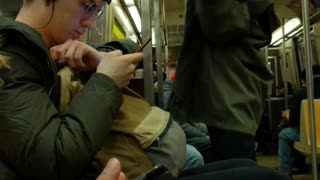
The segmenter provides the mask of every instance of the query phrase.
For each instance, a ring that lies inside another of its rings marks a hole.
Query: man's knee
[[[280,140],[281,139],[286,139],[284,140],[288,139],[289,128],[285,128],[281,130],[278,136]]]
[[[204,164],[204,160],[202,156],[198,150],[194,147],[190,145],[187,144],[186,159],[185,165],[183,169],[185,170],[185,169],[197,167],[205,165]]]

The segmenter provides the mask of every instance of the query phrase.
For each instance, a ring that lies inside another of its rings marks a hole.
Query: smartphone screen
[[[146,39],[136,51],[137,52],[141,52],[147,44],[151,41],[151,37],[150,37]]]

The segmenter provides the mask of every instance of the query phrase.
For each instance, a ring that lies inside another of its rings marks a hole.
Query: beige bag
[[[161,157],[162,161],[159,161],[168,166],[172,170],[173,174],[178,175],[179,170],[183,167],[185,159],[186,142],[183,130],[176,124],[174,122],[168,125],[169,114],[159,108],[150,106],[147,101],[129,88],[122,89],[124,101],[120,108],[119,112],[116,118],[113,120],[111,132],[106,138],[100,149],[97,153],[93,162],[94,166],[99,170],[102,170],[105,165],[111,158],[115,157],[119,159],[121,163],[123,172],[124,172],[130,180],[146,172],[152,168],[155,162],[159,162],[157,157]],[[60,112],[64,112],[70,103],[73,96],[77,94],[81,90],[82,86],[79,81],[73,81],[73,74],[69,67],[65,67],[59,71],[58,75],[60,76],[60,89],[61,95],[59,108]],[[159,137],[165,130],[169,130],[163,138],[163,147],[153,147],[152,145],[156,140],[159,141]],[[154,161],[149,159],[154,157]],[[149,156],[144,152],[148,152]],[[174,140],[174,142],[169,141]]]

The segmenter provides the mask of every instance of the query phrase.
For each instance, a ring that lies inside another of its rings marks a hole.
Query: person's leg
[[[258,166],[250,166],[246,167],[243,167],[227,169],[216,171],[209,170],[205,172],[196,174],[192,174],[188,176],[180,177],[177,179],[182,180],[200,180],[198,179],[205,180],[258,180],[256,179],[263,180],[290,180],[290,177],[286,175],[277,172],[269,168]]]
[[[204,137],[187,137],[187,143],[195,147],[201,154],[204,160],[205,164],[208,163],[213,162],[212,148],[213,148],[209,139],[210,138]]]
[[[256,162],[252,160],[248,159],[228,159],[230,160],[226,160],[215,162],[209,163],[203,166],[197,168],[193,168],[186,170],[182,171],[179,176],[179,177],[183,177],[198,174],[204,174],[204,173],[217,171],[229,169],[244,167],[253,166],[257,166]]]
[[[199,167],[204,165],[204,161],[202,156],[198,150],[194,147],[191,145],[187,144],[186,149],[186,159],[183,169],[182,167],[182,171],[187,169]]]
[[[213,158],[217,161],[226,159],[241,158],[246,158],[254,160],[256,160],[255,147],[255,137],[252,135],[246,134],[239,132],[232,131],[214,128],[215,127],[207,126],[208,129],[213,151]]]
[[[302,154],[297,150],[293,148],[292,156],[293,160],[293,169],[292,174],[298,174],[306,172],[308,167],[307,166],[305,162],[305,156]]]
[[[279,138],[278,155],[278,168],[279,172],[287,174],[291,174],[292,172],[293,165],[292,160],[292,149],[293,149],[292,145],[294,141],[299,141],[299,130],[296,128],[289,127],[291,128],[286,128],[281,130],[279,134]]]

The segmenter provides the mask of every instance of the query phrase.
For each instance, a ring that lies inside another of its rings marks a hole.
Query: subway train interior
[[[144,54],[143,62],[128,86],[133,89],[146,99],[150,104],[164,108],[168,82],[174,80],[176,69],[184,39],[186,6],[187,0],[114,0],[103,8],[103,14],[99,16],[94,30],[89,30],[81,37],[81,41],[92,43],[104,43],[118,39],[128,38],[142,45],[146,39],[151,38],[151,43],[146,44],[143,50]],[[314,99],[311,88],[315,85],[308,80],[313,79],[312,70],[312,65],[320,65],[320,0],[274,0],[274,7],[281,26],[273,32],[270,45],[262,49],[265,53],[265,64],[273,74],[273,83],[267,95],[264,112],[256,136],[256,147],[257,163],[277,170],[278,162],[278,130],[283,118],[281,112],[289,107],[293,92],[305,85],[300,72],[306,70],[307,74],[306,78],[307,82],[308,98],[303,104],[307,104]],[[292,144],[298,156],[304,156],[304,166],[296,168],[292,178],[296,180],[305,180],[318,179],[319,168],[320,140],[320,104],[318,100],[315,104],[309,103],[312,108],[301,108],[300,121],[300,141]],[[0,0],[0,16],[14,17],[22,4],[22,0]],[[189,34],[195,38],[197,38],[197,34]],[[308,4],[309,8],[305,8],[304,3]]]

